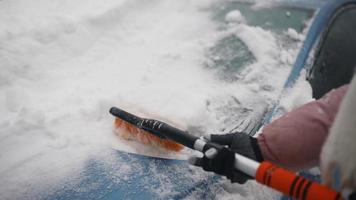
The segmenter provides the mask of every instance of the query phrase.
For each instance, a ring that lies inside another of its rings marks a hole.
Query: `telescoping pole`
[[[265,161],[261,163],[258,163],[250,159],[237,154],[236,155],[236,159],[235,166],[236,168],[253,177],[255,177],[256,181],[262,184],[281,192],[286,195],[297,199],[308,200],[341,200],[342,198],[341,194],[330,188],[326,186],[299,176],[294,173],[269,162]]]
[[[235,168],[250,176],[255,178],[257,182],[281,192],[286,195],[297,199],[306,200],[341,200],[342,196],[334,190],[326,186],[297,175],[293,172],[289,171],[269,162],[266,161],[259,163],[251,159],[235,153]],[[203,152],[211,148],[221,149],[224,146],[207,141],[180,130],[167,124],[163,123],[157,131],[164,134],[167,138],[180,143],[190,148]]]
[[[289,171],[267,161],[264,161],[260,163],[256,161],[241,155],[235,153],[235,168],[252,177],[254,177],[256,181],[260,183],[276,190],[286,195],[297,199],[306,200],[342,200],[341,194],[330,188],[326,186],[297,175],[293,172]],[[201,139],[197,139],[193,148],[200,151],[206,150],[208,145],[211,149],[212,144]]]

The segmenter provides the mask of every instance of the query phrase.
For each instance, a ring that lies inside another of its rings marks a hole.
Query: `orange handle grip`
[[[340,194],[334,190],[318,183],[311,181],[300,176],[298,176],[294,173],[286,170],[275,165],[265,161],[261,163],[257,170],[255,177],[258,182],[275,189],[287,195],[298,199],[307,200],[341,200],[342,198]]]

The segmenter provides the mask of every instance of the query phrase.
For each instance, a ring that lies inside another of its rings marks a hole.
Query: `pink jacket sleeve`
[[[322,146],[328,134],[329,129],[337,113],[339,105],[349,86],[345,85],[328,93],[322,98],[304,105],[284,115],[263,128],[262,132],[257,139],[260,149],[264,159],[293,170],[298,170],[316,166],[319,162],[319,157]]]

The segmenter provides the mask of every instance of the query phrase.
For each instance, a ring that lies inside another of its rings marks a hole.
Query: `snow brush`
[[[269,162],[265,161],[259,163],[251,159],[236,153],[235,156],[235,163],[234,165],[236,169],[256,179],[256,181],[296,199],[311,200],[321,199],[326,200],[342,200],[341,194],[326,186],[297,175],[294,173]],[[154,141],[158,138],[163,141],[164,140],[181,145],[179,148],[184,146],[197,151],[204,152],[212,147],[218,150],[224,148],[224,146],[204,140],[203,139],[176,128],[158,120],[141,118],[118,108],[114,107],[110,109],[110,113],[117,118],[115,122],[120,124],[124,123],[125,129],[136,134],[144,133],[145,134],[151,134]]]
[[[173,141],[166,137],[158,131],[155,131],[158,121],[154,120],[146,119],[141,118],[134,115],[123,110],[116,108],[111,108],[110,113],[116,117],[115,122],[115,128],[117,129],[117,133],[121,136],[126,139],[134,139],[144,144],[163,148],[168,150],[177,152],[183,149],[185,147],[181,144]]]

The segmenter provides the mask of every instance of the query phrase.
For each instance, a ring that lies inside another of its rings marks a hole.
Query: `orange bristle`
[[[135,126],[124,121],[116,117],[115,121],[115,125],[116,129],[120,129],[119,130],[115,132],[117,133],[122,137],[126,139],[134,139],[144,144],[161,147],[168,150],[174,151],[178,151],[182,150],[184,146],[182,145],[167,139],[163,139],[136,127]]]

